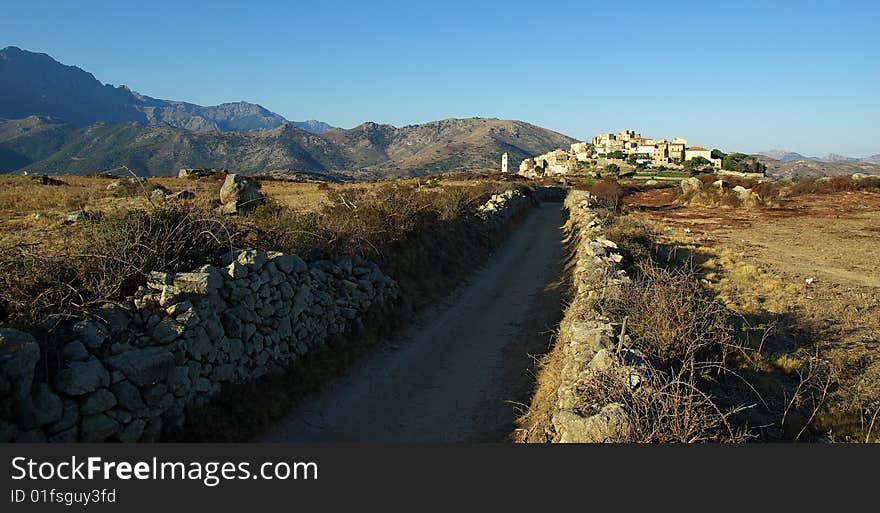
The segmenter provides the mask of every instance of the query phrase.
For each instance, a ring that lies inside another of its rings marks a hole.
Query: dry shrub
[[[230,250],[238,237],[238,230],[231,218],[225,218],[208,209],[196,208],[180,205],[164,205],[149,209],[124,210],[112,213],[102,222],[95,224],[87,252],[83,252],[77,257],[91,261],[86,275],[85,288],[98,297],[116,297],[132,292],[143,280],[150,271],[159,270],[170,272],[190,270],[207,262],[214,261],[222,252]]]
[[[260,207],[250,219],[253,230],[249,244],[259,248],[272,249],[298,254],[306,258],[329,258],[341,254],[356,254],[379,261],[385,260],[414,233],[445,228],[445,224],[461,222],[471,223],[475,208],[493,193],[499,191],[498,183],[482,186],[447,187],[440,191],[428,190],[393,184],[370,188],[356,188],[336,191],[330,198],[332,203],[315,212],[296,212],[270,201]]]
[[[688,264],[681,268],[671,269],[662,268],[650,261],[644,260],[637,264],[634,282],[631,287],[624,288],[620,294],[609,297],[599,305],[604,314],[613,319],[627,318],[627,334],[633,338],[635,348],[660,361],[666,366],[678,366],[685,362],[695,359],[702,361],[714,361],[722,366],[730,350],[740,347],[733,336],[733,329],[728,321],[729,313],[725,306],[707,295],[700,283],[693,265]]]
[[[38,246],[16,246],[5,251],[0,259],[0,323],[22,326],[43,325],[49,320],[74,314],[94,302],[121,298],[143,283],[147,274],[155,270],[173,271],[189,270],[213,259],[233,244],[238,237],[236,226],[227,218],[220,217],[211,210],[178,205],[170,205],[143,210],[124,210],[111,213],[93,224],[82,238],[65,241],[64,251],[57,254],[43,254]]]
[[[624,195],[624,189],[620,186],[616,180],[605,179],[592,185],[589,190],[596,198],[600,206],[615,212],[619,211],[622,204],[622,199]]]
[[[829,178],[816,178],[812,177],[795,180],[792,184],[789,190],[789,195],[816,194],[829,194],[841,192],[864,191],[875,191],[880,190],[880,177],[866,177],[859,179],[855,179],[850,176],[836,176]]]
[[[641,372],[638,385],[632,386],[621,378],[614,370],[589,372],[578,384],[578,392],[595,404],[619,403],[623,406],[628,415],[629,430],[616,433],[615,438],[607,441],[619,443],[741,443],[753,438],[746,429],[735,426],[731,419],[746,408],[741,406],[730,408],[721,407],[711,396],[702,390],[703,386],[698,371],[701,366],[697,360],[692,360],[676,371],[661,371],[652,367],[645,367]]]
[[[643,260],[637,264],[633,285],[619,289],[619,293],[606,297],[597,305],[603,315],[613,319],[624,320],[622,329],[630,341],[624,355],[632,351],[647,360],[648,365],[641,367],[639,385],[634,387],[615,370],[590,373],[579,385],[581,394],[592,404],[622,403],[630,417],[631,431],[620,442],[740,442],[749,438],[747,430],[734,426],[730,418],[747,408],[737,404],[721,404],[710,392],[722,379],[741,379],[727,366],[731,353],[743,353],[744,347],[734,336],[727,309],[704,292],[692,265],[677,269],[665,269],[648,260]],[[626,357],[618,355],[621,365]]]

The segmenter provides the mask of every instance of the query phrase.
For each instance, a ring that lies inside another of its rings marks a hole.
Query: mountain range
[[[807,160],[823,162],[863,162],[880,164],[880,154],[877,154],[862,158],[849,157],[844,155],[829,153],[822,157],[810,157],[794,152],[786,150],[766,150],[757,154],[784,162]]]
[[[127,87],[104,84],[79,67],[63,65],[47,55],[9,47],[0,52],[0,172],[29,171],[62,174],[86,174],[126,165],[143,175],[173,175],[182,167],[214,167],[247,174],[276,170],[292,170],[306,172],[342,172],[361,177],[410,176],[450,171],[499,169],[501,153],[508,152],[513,161],[571,144],[573,138],[524,122],[482,118],[452,119],[402,127],[367,122],[351,129],[339,129],[320,121],[291,122],[259,105],[243,102],[204,106],[178,101],[160,100],[131,91]]]
[[[259,105],[244,102],[223,103],[215,106],[202,106],[186,102],[157,99],[132,91],[125,86],[114,86],[101,83],[91,74],[77,67],[62,64],[46,54],[26,51],[16,47],[8,47],[0,50],[0,118],[15,119],[33,115],[54,117],[76,126],[83,126],[100,121],[116,123],[137,122],[148,125],[166,124],[192,130],[245,131],[275,128],[289,121]],[[333,128],[327,123],[311,120],[289,124],[317,133]]]

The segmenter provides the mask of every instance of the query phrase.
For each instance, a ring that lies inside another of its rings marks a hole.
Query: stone
[[[35,387],[36,389],[30,400],[26,401],[20,403],[17,409],[17,421],[20,427],[26,429],[37,428],[58,421],[61,417],[63,413],[63,404],[61,398],[51,391],[47,383],[41,383]]]
[[[143,396],[144,400],[148,406],[157,406],[168,391],[167,385],[159,383],[147,388],[143,392]]]
[[[170,317],[164,317],[152,330],[153,338],[161,345],[166,345],[177,339],[184,331],[185,327],[174,319]]]
[[[16,436],[14,440],[17,443],[45,443],[47,440],[45,435],[42,430],[36,429],[25,431],[19,431]]]
[[[58,391],[71,396],[80,396],[94,391],[101,387],[107,387],[110,383],[110,374],[100,361],[93,357],[88,360],[83,362],[68,362],[67,367],[58,372],[55,379],[55,386]]]
[[[743,206],[749,208],[756,206],[760,200],[759,196],[750,189],[738,185],[732,188],[734,193],[741,201]]]
[[[116,396],[106,388],[102,388],[89,395],[80,405],[80,415],[85,416],[92,415],[105,412],[116,406],[117,402]]]
[[[144,419],[135,419],[122,430],[118,437],[121,442],[128,443],[138,442],[142,436],[147,423]]]
[[[116,433],[119,428],[119,423],[104,413],[89,416],[83,418],[81,424],[81,440],[84,442],[102,442],[106,440]]]
[[[234,174],[228,174],[220,190],[220,200],[223,207],[223,211],[227,213],[240,213],[252,211],[258,207],[262,201],[262,197],[259,191],[259,187],[257,183],[242,175]]]
[[[149,197],[151,201],[155,202],[164,200],[173,194],[171,190],[161,186],[156,186],[155,190],[152,190]]]
[[[0,443],[8,443],[12,441],[16,437],[18,430],[15,425],[4,420],[0,419]]]
[[[227,337],[241,339],[243,332],[243,323],[240,317],[229,311],[224,311],[221,316],[221,322]]]
[[[63,347],[61,351],[62,358],[67,361],[83,361],[88,359],[90,355],[84,344],[78,340],[70,342]]]
[[[239,279],[247,277],[249,271],[247,267],[241,264],[238,260],[235,260],[225,267],[225,272],[228,277],[232,279]]]
[[[89,320],[82,320],[73,325],[73,331],[87,348],[97,349],[101,347],[107,338],[108,334],[104,328]]]
[[[174,355],[164,348],[156,347],[155,348],[135,349],[109,358],[105,361],[111,370],[119,370],[134,384],[138,386],[146,386],[166,379],[175,365]]]
[[[140,440],[147,442],[155,442],[160,436],[162,432],[163,422],[161,417],[153,417],[146,425]]]
[[[260,271],[265,263],[267,262],[267,256],[265,252],[263,252],[251,249],[247,249],[240,252],[236,258],[237,261],[241,264],[248,267],[252,271]]]
[[[195,193],[191,191],[187,190],[182,190],[175,193],[169,195],[165,197],[165,201],[172,201],[191,200],[195,198]]]
[[[189,376],[189,369],[185,366],[177,366],[172,372],[168,379],[168,388],[176,395],[184,393],[190,389],[191,383]]]
[[[183,293],[208,294],[216,291],[223,286],[222,273],[216,267],[210,266],[205,266],[202,270],[185,273],[178,273],[174,275],[173,285]]]
[[[74,443],[78,441],[78,430],[77,426],[72,426],[65,430],[52,434],[48,436],[47,441],[51,443]]]
[[[34,376],[35,367],[40,358],[40,349],[35,339],[30,334],[10,328],[0,328],[0,373],[1,381],[7,382],[11,385],[13,396],[18,400],[24,401],[29,397]]]
[[[144,408],[145,404],[138,388],[128,381],[122,381],[111,386],[111,389],[117,400],[117,404],[121,407],[133,412]]]
[[[596,443],[623,442],[627,441],[631,429],[627,413],[620,403],[611,403],[602,408],[599,413],[591,416],[584,416],[569,410],[556,410],[552,416],[552,422],[559,436],[558,443]]]
[[[169,316],[176,317],[186,312],[190,311],[194,308],[192,303],[187,300],[172,305],[166,308],[166,311]]]
[[[598,372],[609,372],[617,365],[617,361],[608,349],[603,348],[597,352],[587,366],[588,369]]]
[[[174,274],[163,272],[154,272],[149,272],[147,279],[147,287],[156,290],[161,291],[165,286],[173,284]]]
[[[683,194],[687,195],[702,190],[703,184],[698,178],[694,177],[690,177],[682,180],[679,184]]]
[[[229,364],[225,364],[213,369],[211,376],[211,380],[218,382],[223,382],[232,381],[235,376],[235,366]]]
[[[62,398],[62,414],[60,418],[46,428],[46,432],[51,435],[57,433],[67,430],[75,425],[79,419],[79,406],[77,402],[69,398]]]
[[[69,224],[88,220],[92,217],[89,213],[83,210],[77,210],[66,213],[63,218],[64,223]]]

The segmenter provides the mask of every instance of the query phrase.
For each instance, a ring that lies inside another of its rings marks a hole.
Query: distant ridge
[[[845,162],[856,163],[861,162],[876,163],[880,163],[880,154],[874,155],[868,157],[862,158],[851,157],[833,153],[829,153],[822,157],[811,157],[805,156],[799,153],[793,152],[786,150],[768,150],[757,153],[760,155],[776,160],[784,162],[789,162],[803,160],[826,162]]]
[[[287,123],[271,129],[245,132],[195,131],[165,124],[148,126],[136,122],[122,123],[101,122],[82,127],[62,123],[55,118],[32,116],[24,119],[0,121],[0,172],[30,171],[57,174],[84,174],[126,165],[143,175],[173,175],[182,167],[218,167],[245,174],[255,174],[273,170],[347,175],[358,178],[375,178],[415,176],[454,171],[499,170],[501,154],[507,152],[513,162],[571,144],[575,140],[564,135],[520,121],[479,118],[442,120],[400,128],[368,122],[351,129],[332,129],[320,134],[311,133]]]
[[[249,131],[275,128],[287,122],[285,118],[258,105],[242,101],[226,103],[214,106],[203,106],[185,102],[157,99],[134,92],[124,86],[115,87],[98,81],[93,75],[77,67],[62,64],[46,54],[30,52],[11,46],[0,50],[0,118],[19,119],[34,115],[55,117],[75,126],[80,127],[103,121],[114,123],[138,122],[147,125],[164,124],[196,131]],[[304,130],[320,133],[332,128],[329,124],[319,121],[290,122]]]

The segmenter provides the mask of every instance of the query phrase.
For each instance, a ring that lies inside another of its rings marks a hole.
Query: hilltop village
[[[569,149],[557,149],[547,153],[522,160],[520,164],[518,174],[532,178],[544,176],[563,175],[571,173],[585,173],[597,176],[613,175],[618,176],[628,174],[650,176],[661,174],[689,174],[695,172],[714,172],[764,176],[764,166],[751,157],[741,154],[728,155],[717,149],[711,150],[701,146],[689,146],[686,139],[678,137],[670,139],[655,139],[643,137],[633,130],[623,130],[615,134],[605,133],[593,137],[590,142],[572,143]]]

